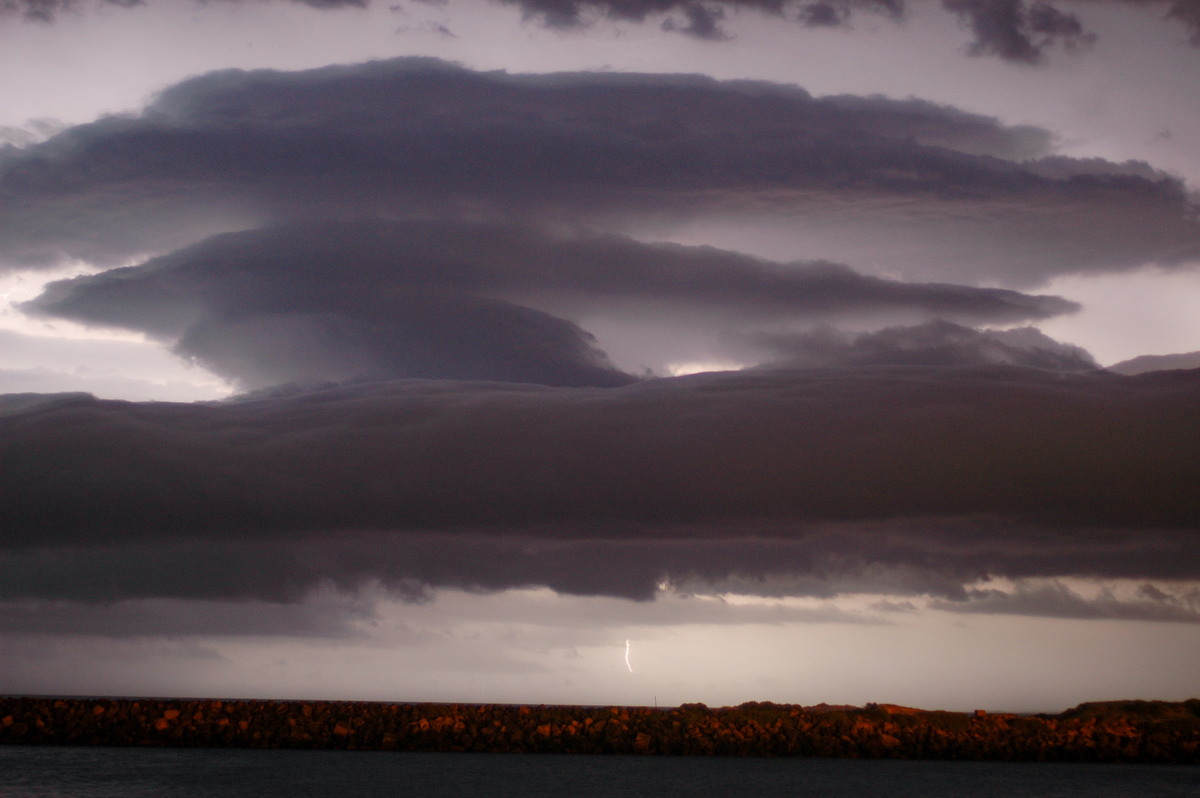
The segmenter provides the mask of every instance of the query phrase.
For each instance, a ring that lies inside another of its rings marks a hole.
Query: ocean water
[[[801,798],[885,798],[935,798],[969,796],[973,798],[1195,798],[1200,795],[1200,767],[1179,766],[721,758],[306,751],[0,746],[0,796],[7,798],[197,798],[243,796],[266,798],[409,796],[486,796],[531,798],[543,796],[795,796]]]

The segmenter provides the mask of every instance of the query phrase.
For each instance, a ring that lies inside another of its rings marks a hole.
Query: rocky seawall
[[[168,746],[539,753],[943,759],[1200,764],[1200,698],[1180,703],[1128,701],[1085,704],[1056,716],[925,711],[889,705],[862,707],[806,707],[753,702],[736,707],[710,708],[698,703],[669,708],[484,705],[318,701],[51,698],[0,697],[0,744]]]

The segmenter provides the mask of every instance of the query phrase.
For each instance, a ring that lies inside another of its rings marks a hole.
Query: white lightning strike
[[[630,663],[630,641],[627,639],[625,642],[625,663],[630,673],[634,672],[632,667]]]

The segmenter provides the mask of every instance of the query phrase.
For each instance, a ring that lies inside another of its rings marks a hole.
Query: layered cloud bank
[[[875,590],[966,598],[965,587],[987,577],[1081,577],[1188,580],[1200,577],[1193,483],[1200,443],[1195,413],[1200,377],[1188,371],[1126,377],[1097,372],[1072,375],[1017,368],[884,367],[701,375],[599,389],[424,381],[377,383],[215,405],[136,404],[77,398],[12,400],[0,421],[0,475],[7,491],[2,566],[5,597],[111,599],[149,597],[294,599],[326,580],[350,589],[372,579],[405,593],[443,585],[485,589],[544,584],[562,592],[647,597],[664,581],[762,580],[758,589],[817,595]]]
[[[1200,259],[1200,220],[1182,182],[1141,163],[1057,157],[1051,133],[914,100],[812,96],[797,87],[676,75],[479,73],[431,59],[403,59],[290,73],[223,71],[167,88],[142,113],[70,128],[41,143],[0,151],[0,265],[37,270],[78,259],[110,270],[53,283],[22,308],[46,317],[140,332],[252,393],[222,404],[130,404],[77,395],[0,397],[0,472],[6,520],[0,531],[0,628],[77,630],[95,621],[93,608],[47,602],[123,602],[122,613],[169,607],[146,628],[168,628],[180,601],[296,603],[320,590],[369,591],[373,585],[414,600],[437,588],[496,591],[542,585],[560,593],[648,599],[664,590],[736,590],[760,596],[916,596],[957,611],[1196,621],[1199,519],[1192,485],[1200,467],[1199,376],[1184,372],[1124,377],[1099,371],[1087,352],[1022,326],[1077,310],[1077,304],[1033,290],[1055,275],[1188,267]],[[773,260],[714,247],[648,242],[724,224],[790,253]],[[270,609],[252,623],[330,635],[362,608]],[[1085,596],[1069,580],[1144,583],[1133,596]],[[726,360],[748,369],[664,379],[681,362],[708,368]],[[119,613],[105,615],[116,629],[139,627]],[[868,4],[826,4],[836,16]]]
[[[943,284],[913,284],[864,276],[830,262],[778,264],[712,248],[648,245],[613,235],[555,235],[534,228],[458,222],[369,222],[305,224],[223,235],[141,265],[55,283],[25,309],[86,323],[135,329],[174,345],[175,351],[252,390],[281,383],[404,377],[508,380],[556,385],[621,385],[634,379],[610,367],[589,333],[560,316],[657,318],[660,328],[713,345],[725,330],[740,330],[742,346],[727,345],[754,363],[767,359],[774,344],[749,332],[822,322],[863,319],[917,321],[937,317],[978,323],[1028,321],[1075,310],[1076,306],[1062,298]],[[655,345],[631,333],[626,347]],[[705,357],[704,345],[678,355]]]
[[[1200,222],[1182,184],[1143,165],[1050,158],[1047,133],[916,101],[844,97],[815,99],[799,88],[752,82],[720,82],[696,76],[598,74],[518,75],[473,72],[429,59],[400,59],[292,73],[226,71],[195,78],[168,89],[139,116],[109,118],[70,129],[37,146],[0,152],[0,258],[8,267],[58,263],[73,258],[111,265],[191,244],[209,234],[298,220],[362,217],[497,219],[585,226],[660,238],[681,224],[734,224],[793,253],[788,259],[830,258],[924,280],[1033,286],[1059,274],[1176,266],[1200,259]]]

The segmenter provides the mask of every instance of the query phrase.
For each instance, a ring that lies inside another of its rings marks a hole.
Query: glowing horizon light
[[[733,361],[688,361],[690,362],[667,363],[667,371],[670,376],[684,376],[692,374],[727,371],[739,371],[745,368],[745,364]]]

